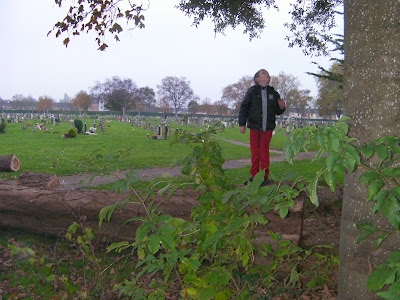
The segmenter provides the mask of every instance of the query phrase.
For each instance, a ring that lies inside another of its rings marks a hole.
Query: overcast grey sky
[[[223,87],[236,82],[244,75],[253,75],[259,68],[266,68],[272,76],[283,72],[297,76],[301,83],[301,88],[311,90],[311,95],[316,96],[317,90],[314,78],[304,73],[317,71],[314,61],[325,67],[329,67],[330,63],[328,58],[306,57],[299,48],[288,48],[288,43],[284,38],[289,31],[282,25],[289,20],[288,5],[281,7],[280,12],[273,10],[267,11],[264,15],[267,25],[261,37],[250,42],[248,36],[242,33],[243,27],[227,30],[225,35],[214,35],[213,26],[209,20],[198,27],[191,26],[192,20],[174,7],[178,0],[150,0],[150,8],[145,14],[145,29],[137,29],[122,32],[119,42],[113,42],[110,35],[106,41],[110,47],[104,52],[98,51],[94,33],[72,38],[67,48],[62,43],[63,38],[55,38],[54,34],[47,36],[48,31],[53,28],[54,24],[65,16],[65,8],[60,9],[54,4],[54,0],[0,0],[0,98],[11,99],[14,94],[30,95],[35,98],[46,95],[58,101],[66,94],[73,98],[80,90],[89,91],[96,81],[102,82],[106,79],[115,76],[130,78],[140,87],[149,86],[156,91],[156,87],[165,76],[185,77],[190,81],[193,91],[202,100],[207,97],[213,102],[220,100]]]

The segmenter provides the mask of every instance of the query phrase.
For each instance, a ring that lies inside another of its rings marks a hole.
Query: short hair
[[[259,73],[262,71],[268,71],[264,69],[259,69],[261,70],[258,70],[255,74],[253,78],[253,79],[256,84],[256,78],[260,77],[259,76]]]

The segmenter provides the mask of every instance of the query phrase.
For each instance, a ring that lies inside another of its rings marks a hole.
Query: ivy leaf
[[[370,291],[374,291],[381,290],[384,286],[384,285],[388,283],[393,282],[393,275],[395,275],[391,270],[387,270],[382,268],[380,268],[371,273],[372,274],[368,277],[367,286],[369,290]]]
[[[389,222],[394,226],[396,230],[399,230],[400,220],[400,205],[399,201],[395,198],[390,196],[389,201],[386,201],[381,210],[383,214],[387,217]]]
[[[377,240],[376,243],[376,248],[378,249],[384,240],[392,234],[390,233],[386,233],[381,235],[380,235]]]
[[[336,182],[335,178],[335,174],[331,172],[326,172],[324,178],[325,176],[325,181],[328,185],[333,192],[335,190]]]
[[[288,212],[288,208],[289,207],[286,206],[282,207],[279,211],[279,212],[281,219],[283,219],[287,216]]]
[[[357,244],[364,240],[371,235],[381,230],[375,227],[370,223],[363,223],[357,225],[357,229],[361,231],[361,232],[357,238],[356,241]]]
[[[269,221],[264,215],[260,214],[257,218],[257,222],[262,225],[266,225]]]
[[[366,145],[361,148],[361,152],[367,157],[365,158],[369,158],[373,155],[374,151],[374,147],[371,145]]]
[[[338,138],[334,137],[331,138],[331,143],[330,145],[333,151],[338,152],[340,151],[340,143]]]
[[[175,247],[175,242],[172,236],[170,235],[164,234],[160,236],[160,239],[163,244],[164,247],[170,250],[174,249]]]
[[[344,146],[343,146],[348,155],[350,155],[359,165],[361,162],[359,152],[357,151],[355,147],[349,144],[344,144]]]
[[[329,172],[330,171],[331,171],[335,164],[339,156],[340,155],[336,152],[330,152],[327,157],[326,160],[326,164]]]
[[[159,236],[152,234],[150,237],[149,245],[148,246],[150,253],[154,254],[158,252],[160,248],[160,240]]]
[[[385,160],[388,156],[388,148],[386,146],[382,145],[379,145],[375,147],[375,150],[381,160]]]
[[[394,251],[392,252],[391,252],[388,259],[389,265],[390,266],[400,266],[400,251]]]
[[[369,186],[368,192],[368,196],[367,201],[369,201],[373,199],[375,195],[379,192],[384,185],[384,182],[380,179],[376,180]]]
[[[392,177],[396,176],[396,169],[394,168],[386,168],[382,170],[381,175],[383,177]]]
[[[224,194],[222,198],[222,203],[227,203],[234,195],[238,193],[238,191],[236,190],[231,190],[225,193]]]
[[[285,157],[287,161],[291,164],[293,164],[293,160],[294,156],[291,145],[289,144],[291,143],[287,143],[286,143],[284,151]],[[290,140],[288,139],[287,139],[287,142]]]
[[[349,125],[343,122],[337,122],[335,126],[335,128],[341,132],[342,136],[346,136],[348,132],[349,128]]]
[[[347,158],[343,163],[343,165],[347,168],[352,172],[353,172],[356,166],[356,161],[352,156],[348,155],[347,156],[346,154]]]
[[[399,200],[400,200],[400,187],[395,187],[390,190],[391,194]]]
[[[382,208],[383,206],[384,205],[389,193],[387,190],[382,190],[378,192],[374,198],[374,199],[376,202],[372,209],[372,213],[374,214]]]
[[[326,170],[321,169],[317,174],[313,181],[311,183],[309,187],[310,200],[315,206],[319,206],[319,202],[317,194],[317,189],[318,181],[320,177],[325,171]]]
[[[320,131],[318,134],[317,138],[318,140],[319,145],[323,148],[325,147],[325,136],[324,132]]]
[[[365,186],[369,186],[371,183],[379,178],[379,174],[373,171],[367,171],[360,176],[359,181],[365,184]]]
[[[388,299],[393,300],[391,299],[398,300],[400,297],[400,284],[398,283],[394,283],[396,284],[392,284],[388,290],[389,291],[380,292],[376,294],[378,296],[385,299]]]

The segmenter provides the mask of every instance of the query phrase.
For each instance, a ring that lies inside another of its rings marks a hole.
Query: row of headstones
[[[89,127],[88,127],[87,123],[84,123],[84,133],[87,134],[95,134],[98,127],[100,128],[103,134],[105,132],[105,128],[104,123],[106,121],[100,120],[102,119],[97,120],[98,122],[98,126],[96,125],[96,119],[94,119],[93,122],[93,126]],[[71,127],[75,127],[75,123],[73,119],[70,119],[69,121],[71,125]]]
[[[182,121],[182,125],[191,125],[196,128],[204,127],[206,130],[209,126],[221,121],[225,128],[234,128],[237,121],[231,120],[233,119],[225,120],[216,118],[212,119],[208,118],[201,119],[197,117],[195,118],[188,118],[186,123]],[[134,126],[145,128],[150,131],[152,131],[150,127],[151,126],[150,121],[145,118],[141,117],[134,117],[132,118],[128,118],[126,121],[130,123]],[[169,123],[175,120],[174,118],[169,118],[163,119],[160,117],[152,118],[152,122],[161,123]]]
[[[153,126],[151,129],[153,130],[148,130],[154,132],[154,135],[158,137],[157,138],[167,139],[167,137],[172,135],[172,132],[168,124],[161,124],[163,125],[159,125]]]

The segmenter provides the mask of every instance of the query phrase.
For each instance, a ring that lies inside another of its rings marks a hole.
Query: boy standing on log
[[[249,181],[253,181],[254,176],[261,170],[265,170],[264,180],[260,186],[265,186],[268,182],[270,158],[269,157],[269,147],[273,131],[276,126],[276,115],[282,114],[285,110],[285,101],[281,98],[279,94],[273,87],[269,85],[271,79],[269,73],[264,69],[260,69],[254,76],[255,85],[249,88],[242,102],[239,113],[239,125],[240,131],[243,135],[246,130],[246,124],[250,131],[250,138],[251,162],[252,164],[250,172],[251,177],[245,183],[246,186]]]

